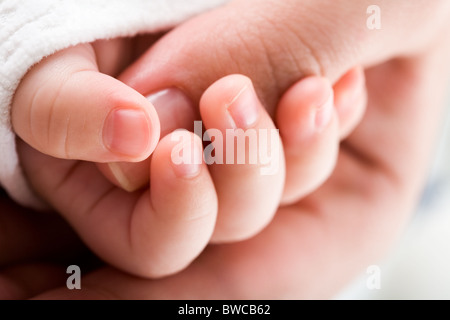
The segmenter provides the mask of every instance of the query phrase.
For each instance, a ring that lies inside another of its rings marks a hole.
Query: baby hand
[[[99,71],[97,61],[98,54],[90,43],[70,48],[57,53],[45,59],[31,69],[23,79],[14,96],[11,113],[13,128],[20,138],[37,150],[52,156],[65,159],[75,159],[100,162],[125,161],[139,161],[147,158],[155,148],[159,139],[160,125],[155,109],[144,97],[118,80]]]
[[[37,194],[63,215],[86,243],[101,257],[112,264],[129,272],[143,276],[156,277],[172,273],[182,268],[196,256],[208,242],[215,224],[217,203],[213,185],[205,163],[174,166],[170,160],[173,142],[168,138],[161,141],[153,155],[151,187],[134,193],[128,193],[116,187],[104,178],[95,164],[78,160],[101,162],[122,161],[138,161],[148,158],[156,147],[160,136],[160,123],[153,105],[141,95],[121,82],[105,74],[98,72],[97,63],[98,54],[91,45],[81,45],[57,53],[47,58],[30,70],[21,83],[15,95],[12,107],[12,118],[14,130],[24,140],[18,144],[23,168]],[[191,152],[201,157],[202,149],[201,140],[186,132],[182,134],[192,139]]]
[[[157,277],[175,272],[185,267],[200,253],[209,241],[219,242],[240,240],[252,236],[269,223],[279,203],[284,180],[284,165],[282,148],[275,148],[279,142],[277,138],[271,145],[272,150],[263,150],[269,153],[279,150],[278,158],[271,157],[280,165],[272,175],[260,175],[264,165],[260,160],[256,165],[212,164],[210,175],[202,163],[182,163],[174,166],[173,149],[178,145],[177,141],[192,141],[186,147],[196,159],[201,158],[202,151],[199,139],[186,132],[177,132],[161,140],[149,165],[150,187],[133,193],[124,192],[104,179],[94,164],[76,161],[64,161],[43,155],[20,144],[24,168],[36,190],[67,219],[91,248],[100,256],[112,264],[132,273],[149,277]],[[276,129],[256,97],[249,79],[241,76],[233,76],[222,79],[207,90],[200,103],[200,109],[206,128],[216,130],[226,137],[226,130],[241,129],[259,131]],[[286,126],[279,126],[283,135],[299,135],[290,124],[299,119],[307,120],[327,94],[329,102],[331,90],[324,80],[312,77],[301,82],[290,90],[280,105],[279,117],[287,117]],[[295,168],[308,168],[318,150],[330,150],[332,156],[324,157],[326,165],[318,162],[311,176],[325,176],[334,163],[334,148],[325,143],[310,155],[299,153],[296,144],[289,144],[288,154]],[[76,112],[77,104],[63,98],[74,97],[74,91],[83,96],[92,88],[75,81],[80,86],[72,86],[70,81],[54,104],[69,114],[74,112],[74,120],[83,116]],[[31,71],[29,76],[39,77],[58,73],[53,59],[74,58],[88,48],[75,47],[50,58]],[[323,121],[321,129],[330,133],[322,135],[336,145],[338,140],[334,110],[326,105],[321,115],[330,122]],[[17,105],[27,94],[27,84],[33,88],[32,81],[27,76],[19,89],[13,107],[14,120],[20,126],[24,122],[16,121],[26,113],[16,112],[27,105]],[[74,158],[95,160],[96,150],[86,153],[82,145],[75,149]],[[246,159],[253,154],[261,154],[261,144],[240,150]],[[221,147],[215,139],[212,143],[216,157],[227,157],[227,149]],[[116,80],[99,73],[95,76],[105,78],[124,90],[132,90]],[[35,104],[36,109],[44,105],[40,113],[45,114],[45,107],[53,101],[44,95],[41,104]],[[186,127],[194,116],[186,111],[186,117],[176,124]],[[58,118],[47,117],[47,128],[59,126]],[[40,150],[54,156],[54,146],[49,142]],[[174,128],[176,122],[163,126],[163,136]],[[116,161],[116,158],[102,158],[106,153],[98,152],[99,161]],[[29,115],[30,133],[32,126],[41,124]],[[296,110],[300,110],[300,114],[294,117],[288,115]],[[60,129],[59,134],[68,134]],[[85,159],[82,154],[90,154]]]
[[[88,62],[93,62],[92,49],[88,44],[66,50],[48,58],[31,70],[18,89],[13,106],[14,128],[27,144],[19,141],[18,147],[24,170],[37,193],[64,216],[82,238],[101,258],[125,271],[145,277],[159,277],[179,271],[191,262],[209,242],[216,226],[217,194],[229,199],[223,208],[226,224],[218,221],[214,239],[223,242],[222,234],[235,239],[248,237],[257,232],[269,222],[278,205],[284,179],[284,161],[277,158],[280,167],[276,174],[260,177],[261,164],[237,166],[231,165],[222,166],[210,174],[202,160],[202,145],[200,139],[187,131],[170,134],[153,147],[155,137],[148,134],[150,147],[140,154],[131,156],[120,152],[105,143],[108,134],[101,120],[118,105],[127,107],[144,114],[150,126],[138,129],[154,133],[159,124],[153,106],[143,97],[113,78],[87,68]],[[256,131],[260,128],[274,129],[273,123],[257,99],[250,81],[244,77],[238,76],[224,80],[206,93],[202,105],[203,120],[207,127],[212,125],[222,130],[248,125]],[[96,164],[78,160],[105,161],[137,161],[146,156],[155,148],[150,165],[150,185],[131,194],[117,187],[104,178]],[[174,163],[173,151],[181,139],[186,142],[185,149],[197,160],[190,163]],[[236,221],[247,223],[230,225],[235,215],[249,210],[248,203],[259,203],[251,208],[255,213]],[[117,126],[123,126],[117,137],[125,136],[133,144],[133,136],[128,135],[127,123],[118,120]],[[229,105],[235,120],[219,116],[227,112],[224,105]],[[221,182],[222,189],[216,193],[212,179]],[[257,151],[258,146],[252,146],[244,155]],[[40,79],[51,79],[42,88]],[[246,107],[253,113],[250,117],[245,114]],[[236,201],[237,195],[249,201]],[[221,153],[220,148],[216,144],[216,154]],[[277,136],[274,145],[280,142]],[[53,81],[61,78],[65,81]]]

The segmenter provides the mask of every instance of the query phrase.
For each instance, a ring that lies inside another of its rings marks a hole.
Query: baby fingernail
[[[104,145],[112,152],[116,154],[132,157],[139,157],[143,155],[148,151],[151,140],[151,123],[148,116],[144,111],[136,109],[115,109],[110,112],[106,120],[103,131],[103,137]]]
[[[259,112],[258,99],[252,85],[248,84],[243,87],[227,106],[227,110],[231,117],[230,121],[232,128],[240,128],[245,129],[249,128],[254,125],[257,121],[259,116]]]
[[[114,177],[116,181],[122,189],[123,189],[130,192],[135,190],[130,186],[130,182],[122,169],[120,165],[120,163],[108,163],[108,166],[111,173]]]
[[[203,149],[202,144],[199,138],[190,134],[186,130],[185,134],[186,136],[182,138],[182,146],[178,145],[176,148],[178,153],[176,159],[173,156],[174,154],[172,153],[172,164],[176,175],[182,178],[191,178],[196,177],[200,173],[203,157]]]
[[[315,126],[316,130],[321,131],[327,127],[331,120],[333,112],[334,100],[334,95],[331,86],[321,102],[319,102],[315,110]]]

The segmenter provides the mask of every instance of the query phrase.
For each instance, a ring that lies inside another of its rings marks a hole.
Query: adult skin
[[[358,51],[366,54],[346,55],[345,51],[328,49],[323,52],[344,53],[336,59],[320,58],[322,73],[334,79],[347,67],[364,62],[373,66],[366,70],[368,93],[368,109],[361,123],[349,137],[342,142],[337,165],[330,179],[316,191],[292,205],[281,207],[270,225],[259,235],[247,241],[235,244],[210,246],[192,265],[177,275],[154,281],[135,278],[108,267],[97,270],[83,278],[84,290],[69,292],[64,288],[44,293],[39,298],[227,298],[329,298],[357,272],[376,261],[396,237],[406,222],[420,193],[435,140],[436,129],[439,125],[447,81],[448,49],[442,45],[448,42],[442,31],[441,18],[431,22],[434,13],[439,13],[436,17],[444,17],[443,2],[434,2],[427,10],[414,10],[419,21],[429,21],[420,26],[414,26],[416,20],[405,14],[400,15],[410,20],[403,30],[394,15],[383,28],[388,31],[395,31],[388,42],[376,41],[372,47],[364,40],[362,45],[370,49]],[[338,24],[331,23],[328,30],[335,42],[326,42],[332,46],[352,48],[340,36],[344,34]],[[411,31],[417,36],[403,42],[397,39]],[[404,2],[396,2],[400,11],[408,8]],[[198,92],[209,86],[209,79],[199,86]],[[288,81],[281,91],[286,90],[293,81]],[[274,100],[262,97],[263,102]]]

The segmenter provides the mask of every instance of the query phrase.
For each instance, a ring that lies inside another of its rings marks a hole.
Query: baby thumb
[[[90,45],[80,45],[59,52],[45,59],[31,70],[23,79],[16,92],[12,107],[12,121],[15,132],[26,142],[41,152],[58,158],[83,160],[99,162],[124,161],[139,161],[147,158],[155,148],[159,139],[160,129],[159,120],[152,104],[136,91],[117,80],[98,71],[95,54]]]

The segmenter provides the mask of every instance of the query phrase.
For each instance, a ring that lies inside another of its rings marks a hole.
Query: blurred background
[[[435,152],[435,159],[431,166],[427,184],[420,203],[408,227],[386,256],[377,264],[379,272],[379,289],[373,288],[373,274],[368,272],[363,273],[351,283],[335,299],[433,299],[450,299],[450,85],[446,109],[446,118],[441,129],[440,139]]]

